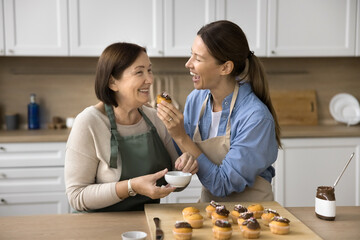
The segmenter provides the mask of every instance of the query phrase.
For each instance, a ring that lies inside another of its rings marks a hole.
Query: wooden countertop
[[[281,126],[282,138],[293,138],[336,137],[360,137],[360,125],[350,126],[343,125],[337,124],[339,125],[328,125],[306,126]],[[55,130],[41,129],[39,130],[16,130],[12,131],[0,130],[0,143],[32,142],[66,142],[71,129]]]
[[[0,217],[0,239],[4,240],[11,239],[15,240],[18,239],[36,239],[40,240],[47,239],[121,239],[121,234],[126,231],[139,230],[147,233],[150,240],[149,230],[144,212],[118,212],[114,213],[87,213],[73,214],[51,215]],[[359,239],[360,233],[360,207],[338,207],[335,221],[326,221],[317,218],[314,213],[314,207],[291,207],[286,209],[290,212],[317,234],[325,240],[340,239]]]

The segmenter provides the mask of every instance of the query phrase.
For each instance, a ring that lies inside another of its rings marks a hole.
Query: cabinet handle
[[[9,49],[8,52],[12,54],[14,53],[14,50],[13,49]]]
[[[6,151],[6,149],[4,147],[0,146],[0,150],[2,151]]]
[[[160,51],[157,52],[162,55],[163,55],[164,52],[160,50]]]
[[[3,54],[4,52],[4,50],[2,49],[0,49],[0,54]]]
[[[271,52],[272,54],[276,54],[276,53],[273,49]]]
[[[6,204],[8,202],[3,198],[1,198],[0,202],[1,200],[1,204],[2,203]]]
[[[0,173],[0,179],[5,179],[7,177],[5,173]]]

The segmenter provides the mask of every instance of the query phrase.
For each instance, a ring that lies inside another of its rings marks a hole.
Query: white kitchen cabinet
[[[239,25],[246,35],[247,39],[249,43],[250,50],[254,52],[257,56],[266,56],[267,30],[267,13],[268,1],[266,0],[217,0],[216,5],[216,19],[220,20],[223,19],[231,21]]]
[[[314,206],[315,202],[315,197],[318,186],[332,186],[347,162],[352,152],[356,153],[335,189],[336,206],[360,206],[360,138],[296,138],[294,139],[282,139],[283,149],[279,151],[278,158],[275,163],[276,175],[274,179],[274,190],[275,200],[286,207]]]
[[[176,56],[190,56],[192,43],[196,36],[198,30],[206,24],[215,20],[215,0],[199,0],[195,1],[191,0],[166,0],[164,3],[164,55],[173,57]]]
[[[356,24],[357,28],[356,33],[357,33],[356,40],[356,56],[360,56],[360,0],[357,0],[357,17]]]
[[[69,213],[69,206],[65,191],[64,174],[65,142],[43,143],[0,143],[0,216],[21,215],[46,214],[56,214]]]
[[[70,56],[99,56],[105,48],[107,46],[115,42],[132,42],[146,47],[149,55],[154,56],[163,56],[163,7],[162,0],[104,0],[100,1],[96,0],[71,0],[69,4],[70,48]]]
[[[4,33],[4,29],[3,12],[3,2],[4,1],[0,0],[0,56],[4,55],[5,54],[5,50]]]
[[[200,198],[201,192],[201,188],[202,184],[201,183],[197,176],[198,175],[193,175],[190,183],[183,191],[179,192],[174,192],[170,194],[166,197],[161,199],[161,203],[193,203],[197,202]]]
[[[6,51],[4,55],[15,56],[68,56],[68,43],[67,0],[4,0],[4,6],[5,42]]]
[[[337,0],[269,0],[268,41],[268,56],[342,56],[355,56],[356,22],[357,3],[356,0],[345,0],[341,1]]]

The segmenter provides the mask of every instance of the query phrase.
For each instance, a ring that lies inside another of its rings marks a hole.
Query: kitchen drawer
[[[0,168],[0,193],[13,193],[20,192],[24,193],[33,192],[46,192],[63,191],[65,190],[64,175],[64,167],[53,167],[51,168]]]
[[[0,168],[7,167],[27,167],[50,166],[64,166],[66,142],[58,142],[44,143],[40,142],[38,143],[8,143],[0,144]]]
[[[69,213],[69,206],[66,195],[63,191],[58,193],[38,193],[16,194],[0,194],[0,216],[18,216],[29,215],[52,214],[64,214]]]

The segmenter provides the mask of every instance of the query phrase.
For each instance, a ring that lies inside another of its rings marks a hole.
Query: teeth
[[[195,76],[197,74],[190,72],[190,75]]]
[[[146,93],[149,92],[149,89],[140,89],[137,91],[142,92]]]

